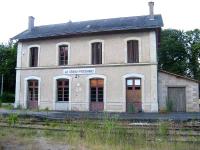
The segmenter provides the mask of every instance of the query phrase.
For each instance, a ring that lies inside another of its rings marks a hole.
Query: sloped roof
[[[161,15],[155,15],[153,20],[149,19],[149,16],[137,16],[129,17],[115,18],[107,19],[95,20],[76,22],[72,22],[57,24],[48,25],[40,26],[35,26],[31,31],[27,30],[26,30],[19,34],[13,37],[12,39],[22,40],[35,39],[42,38],[57,37],[61,36],[78,35],[90,33],[96,33],[112,31],[134,30],[141,29],[148,29],[159,28],[163,26],[163,23]]]
[[[174,76],[178,78],[180,78],[188,80],[195,82],[200,83],[200,81],[192,78],[180,75],[173,73],[163,70],[158,70],[159,72],[167,74]]]

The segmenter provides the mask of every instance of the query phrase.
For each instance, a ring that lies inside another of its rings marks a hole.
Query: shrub
[[[0,99],[2,103],[14,103],[15,95],[12,93],[8,92],[4,92],[2,96],[0,96]]]
[[[159,134],[162,136],[167,136],[169,132],[169,124],[166,122],[161,122],[159,126]]]
[[[10,114],[8,117],[8,124],[11,126],[13,126],[17,123],[18,119],[18,115],[16,114]]]

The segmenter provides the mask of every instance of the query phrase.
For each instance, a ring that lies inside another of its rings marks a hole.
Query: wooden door
[[[27,97],[28,107],[30,109],[38,109],[38,80],[29,80],[28,83],[28,99]]]
[[[126,80],[126,111],[129,112],[140,112],[142,111],[141,94],[141,79],[139,78],[129,78],[127,79]]]
[[[102,79],[91,79],[90,82],[90,111],[100,112],[104,110],[104,101],[103,103],[104,99],[104,80]]]
[[[175,112],[185,112],[186,110],[186,96],[185,87],[168,87],[168,100],[172,101],[172,110]]]

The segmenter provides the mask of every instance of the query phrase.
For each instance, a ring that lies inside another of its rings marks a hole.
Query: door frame
[[[142,84],[142,79],[140,78],[133,77],[135,78],[126,78],[126,112],[130,112],[128,110],[128,106],[127,108],[128,104],[127,106],[128,100],[127,94],[128,90],[127,80],[128,82],[128,80],[132,80],[132,82],[135,82],[135,80],[140,80],[140,89],[139,89],[141,94],[140,97],[139,102],[142,104],[142,98],[141,100],[142,92],[142,87],[143,89]],[[136,87],[135,83],[133,83],[134,85],[134,89]],[[130,102],[134,104],[136,103],[134,102]],[[142,110],[142,105],[141,106],[140,110],[141,108]],[[141,112],[139,111],[134,111],[137,112]],[[134,101],[132,98],[134,97],[130,98]],[[134,91],[132,90],[131,90],[132,92]],[[132,87],[133,89],[133,84]]]
[[[107,86],[106,88],[107,79],[106,76],[102,75],[94,74],[93,75],[89,75],[86,79],[87,80],[86,84],[87,82],[86,87],[86,97],[87,103],[86,101],[87,109],[89,112],[90,110],[90,79],[97,78],[103,79],[104,81],[104,97],[103,95],[104,100],[103,98],[104,110],[102,111],[106,111],[106,90]]]
[[[126,79],[129,78],[140,78],[141,80],[141,97],[142,111],[144,110],[144,104],[143,106],[144,102],[144,89],[145,85],[144,87],[145,79],[143,74],[130,73],[128,74],[127,74],[122,77],[123,87],[123,112],[126,112]]]
[[[41,99],[40,98],[41,94],[40,96],[41,86],[41,78],[39,77],[34,76],[30,76],[24,79],[24,108],[27,109],[28,97],[28,80],[38,80],[38,108],[40,108],[40,101]]]

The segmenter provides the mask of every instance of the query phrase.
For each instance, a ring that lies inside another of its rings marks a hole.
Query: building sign
[[[63,72],[64,74],[69,75],[82,75],[91,74],[95,74],[95,68],[81,68],[79,69],[64,69]]]

